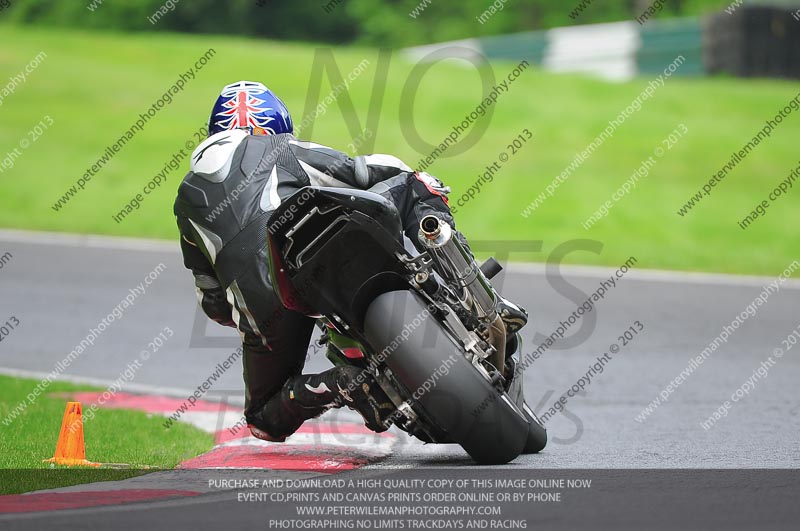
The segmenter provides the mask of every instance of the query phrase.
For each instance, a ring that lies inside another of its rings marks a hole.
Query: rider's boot
[[[391,403],[379,402],[374,396],[383,396],[372,378],[364,370],[351,366],[338,366],[318,374],[300,375],[289,379],[278,393],[271,398],[261,408],[247,416],[253,436],[269,441],[282,442],[293,433],[307,420],[317,417],[328,409],[347,406],[361,414],[367,427],[376,432],[388,430],[381,418],[389,415],[393,409]]]
[[[506,327],[507,338],[509,342],[527,323],[529,317],[526,310],[520,306],[496,294],[498,299],[497,310]]]

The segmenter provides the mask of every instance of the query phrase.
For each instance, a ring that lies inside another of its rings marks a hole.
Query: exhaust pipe
[[[437,270],[449,281],[463,288],[467,295],[467,302],[479,318],[484,319],[489,323],[489,340],[496,352],[488,359],[502,372],[505,366],[506,328],[497,311],[497,295],[475,261],[454,235],[452,227],[434,215],[428,215],[421,220],[419,239],[437,264]]]
[[[437,270],[449,281],[465,289],[479,318],[485,318],[492,322],[497,318],[497,301],[495,292],[474,260],[454,235],[453,230],[450,225],[433,215],[427,215],[420,222],[420,233],[419,238],[423,246],[429,253],[437,264]]]

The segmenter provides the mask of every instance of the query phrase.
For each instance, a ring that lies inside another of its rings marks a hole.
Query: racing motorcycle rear
[[[502,269],[493,259],[479,268],[445,222],[432,215],[421,219],[418,236],[423,252],[404,246],[401,221],[393,204],[381,196],[367,191],[306,187],[281,204],[268,221],[270,269],[274,287],[285,307],[325,321],[330,339],[329,357],[333,362],[359,366],[379,384],[382,402],[392,404],[383,421],[386,427],[392,424],[427,443],[459,443],[476,462],[483,464],[505,464],[521,454],[543,450],[547,440],[544,427],[520,397],[509,397],[513,362],[507,359],[507,344],[516,345],[516,353],[522,349],[518,336],[507,342],[505,327],[498,315],[496,297],[488,279]]]

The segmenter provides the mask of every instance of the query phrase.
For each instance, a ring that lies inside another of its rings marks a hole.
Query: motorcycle
[[[324,321],[329,340],[328,357],[335,364],[350,364],[365,370],[378,385],[376,400],[391,404],[383,426],[394,425],[426,443],[458,443],[479,464],[504,464],[524,453],[540,452],[546,445],[546,429],[520,396],[515,401],[509,395],[514,364],[512,354],[521,355],[521,338],[506,338],[505,326],[496,311],[497,299],[488,281],[503,269],[493,258],[478,267],[447,223],[432,214],[421,219],[418,236],[423,250],[419,251],[403,237],[402,223],[394,205],[384,197],[368,191],[311,187],[302,189],[280,205],[267,221],[270,272],[275,290],[284,307]]]

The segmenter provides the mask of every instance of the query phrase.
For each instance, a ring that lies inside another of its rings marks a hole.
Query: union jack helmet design
[[[210,136],[225,130],[242,129],[253,135],[267,135],[287,133],[293,133],[293,123],[289,112],[284,103],[276,96],[263,83],[247,81],[241,81],[228,85],[223,88],[213,107],[209,122],[208,130]]]

